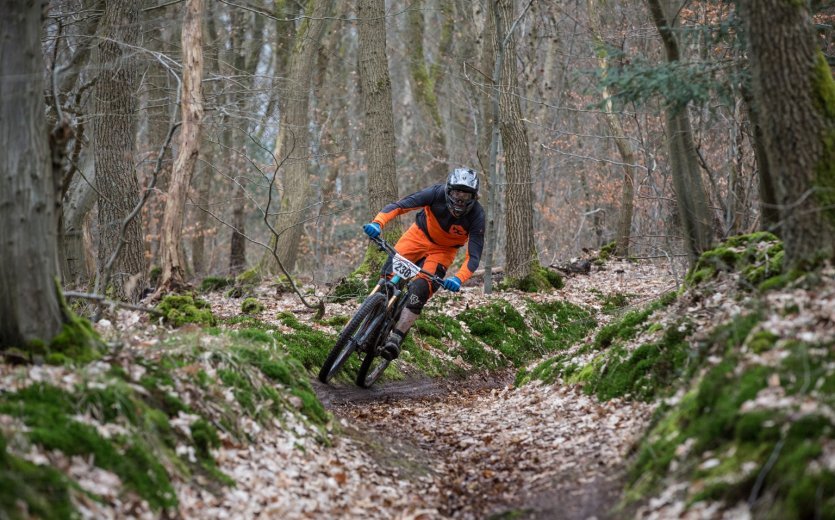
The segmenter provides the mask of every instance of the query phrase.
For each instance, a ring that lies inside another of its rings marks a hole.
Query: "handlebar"
[[[383,251],[387,253],[392,257],[399,254],[392,245],[387,242],[381,237],[369,238],[373,242]],[[440,285],[443,286],[443,278],[437,276],[421,268],[419,272],[430,278],[431,281]]]

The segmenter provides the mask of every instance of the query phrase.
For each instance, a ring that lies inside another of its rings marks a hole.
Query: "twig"
[[[67,291],[62,293],[65,298],[84,299],[99,302],[100,306],[107,305],[141,311],[160,316],[163,316],[164,314],[153,308],[109,299],[103,296],[96,294],[76,292],[74,291]]]
[[[263,219],[266,226],[275,237],[274,244],[270,251],[280,270],[288,280],[293,290],[306,307],[317,310],[317,318],[323,316],[325,311],[324,300],[318,297],[318,304],[310,304],[296,285],[295,282],[283,265],[277,254],[277,250],[281,233],[277,232],[273,226],[269,221],[269,209],[272,202],[272,196],[273,186],[279,170],[284,163],[290,156],[295,148],[296,143],[295,134],[290,133],[293,135],[292,145],[287,154],[279,161],[272,152],[268,150],[277,164],[270,181],[268,192],[268,199],[267,204],[263,213]],[[250,135],[250,139],[257,145],[264,149],[263,145],[257,141]]]

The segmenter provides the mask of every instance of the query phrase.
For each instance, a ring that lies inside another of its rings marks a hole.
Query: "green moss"
[[[747,342],[748,349],[757,354],[760,354],[773,348],[779,338],[780,337],[768,331],[762,330],[753,334]]]
[[[324,325],[333,327],[340,328],[347,324],[351,316],[345,315],[336,315],[329,318],[321,320],[320,323]]]
[[[155,287],[158,283],[162,273],[162,268],[158,266],[155,266],[150,269],[149,274],[149,282],[152,287]]]
[[[604,262],[614,257],[617,246],[616,241],[612,241],[602,246],[598,255],[598,259]]]
[[[751,312],[738,316],[730,320],[715,327],[708,337],[708,344],[712,350],[721,354],[731,353],[739,348],[745,341],[751,332],[762,320],[762,313],[756,310]]]
[[[517,367],[527,360],[532,359],[537,356],[536,344],[530,334],[523,317],[513,306],[506,302],[502,302],[462,312],[458,317],[467,324],[472,334],[500,352]]]
[[[301,324],[296,316],[292,313],[288,311],[282,311],[276,315],[276,319],[280,321],[283,324],[294,329],[301,330],[309,329],[309,328]]]
[[[822,116],[826,119],[827,127],[825,134],[821,137],[823,146],[822,155],[815,169],[814,194],[819,207],[831,225],[835,225],[835,162],[835,132],[832,128],[835,117],[835,82],[832,77],[830,68],[824,55],[819,49],[817,56],[814,79],[815,99]],[[830,254],[823,253],[824,257],[831,258],[832,244],[821,244],[822,248]]]
[[[210,276],[202,280],[199,288],[202,293],[222,290],[231,285],[234,284],[234,280],[226,277]]]
[[[14,519],[36,518],[49,519],[58,519],[71,518],[76,515],[70,499],[72,485],[62,473],[48,466],[37,465],[8,453],[5,438],[0,434],[0,517]]]
[[[598,323],[589,311],[576,305],[563,301],[556,301],[548,303],[538,303],[532,300],[527,300],[526,320],[534,330],[541,334],[543,339],[542,344],[544,351],[558,350],[570,347],[584,338]]]
[[[685,339],[687,332],[678,330],[682,327],[676,324],[667,329],[662,339],[655,343],[644,344],[628,354],[618,346],[608,357],[607,363],[596,370],[592,376],[588,377],[588,385],[583,388],[586,392],[595,394],[600,399],[607,400],[616,397],[630,396],[636,400],[651,401],[657,394],[665,392],[686,372],[691,355],[691,349]]]
[[[216,430],[213,426],[204,419],[199,419],[190,425],[191,435],[192,440],[195,447],[196,454],[200,459],[213,461],[211,454],[211,449],[220,447],[220,440]]]
[[[687,284],[691,286],[697,285],[714,277],[719,272],[738,272],[741,285],[746,288],[755,287],[770,278],[780,274],[783,268],[783,262],[784,256],[782,243],[772,234],[768,232],[758,232],[746,235],[741,235],[728,238],[723,244],[711,250],[704,252],[686,277]]]
[[[421,319],[417,323],[424,322],[425,332],[418,330],[422,340],[430,344],[435,348],[454,357],[458,356],[476,369],[494,370],[505,365],[508,362],[494,351],[488,350],[482,341],[465,331],[458,319],[440,313],[424,311]],[[420,352],[419,366],[441,375],[457,370],[455,366],[443,362],[438,358],[431,357],[426,353]]]
[[[628,341],[637,335],[649,317],[655,311],[650,308],[646,308],[642,310],[632,311],[626,314],[618,321],[605,326],[599,331],[595,337],[592,347],[599,350],[607,348],[617,341]]]
[[[499,289],[504,289],[514,288],[524,292],[532,293],[545,292],[554,289],[560,289],[565,285],[561,275],[555,271],[543,267],[537,264],[535,264],[527,276],[517,279],[507,277],[503,279]]]
[[[69,456],[78,455],[89,457],[98,466],[111,471],[118,475],[124,484],[146,499],[155,508],[176,506],[177,500],[166,471],[149,445],[139,437],[128,437],[118,436],[108,439],[101,437],[95,428],[75,421],[71,418],[77,411],[76,406],[77,398],[51,386],[36,384],[0,399],[0,412],[21,418],[29,428],[28,434],[31,441],[46,449],[60,451]]]
[[[265,343],[269,344],[275,342],[277,338],[261,329],[249,328],[235,331],[235,335],[258,343]]]
[[[425,318],[416,320],[415,327],[420,334],[430,336],[435,338],[439,338],[443,337],[443,333],[441,329],[431,321]]]
[[[255,298],[246,298],[241,305],[241,309],[242,313],[247,314],[258,314],[264,310],[264,305],[260,301]]]
[[[261,275],[257,267],[253,267],[237,275],[234,282],[238,285],[246,286],[257,285],[261,280]]]
[[[616,313],[627,306],[631,297],[630,295],[617,292],[610,294],[601,294],[600,297],[602,305],[601,309],[604,313],[611,314]]]
[[[228,368],[222,368],[217,371],[218,377],[223,384],[232,388],[236,400],[245,411],[254,416],[256,413],[256,396],[252,385],[248,378],[236,369]]]
[[[663,295],[659,298],[642,309],[628,312],[620,319],[607,325],[600,330],[595,337],[591,347],[598,350],[607,348],[613,344],[628,341],[638,335],[647,325],[647,321],[654,312],[666,307],[676,300],[676,293],[669,292]]]
[[[335,303],[340,303],[361,298],[367,295],[370,291],[369,282],[367,279],[357,275],[352,275],[341,280],[334,288],[330,295],[328,296],[328,300]]]
[[[182,326],[187,323],[195,323],[205,325],[215,325],[215,319],[209,303],[204,300],[188,295],[168,295],[154,308],[163,315],[167,322],[176,327]]]
[[[83,364],[100,358],[105,345],[88,320],[78,316],[70,310],[58,287],[59,301],[65,321],[60,331],[51,341],[42,353],[46,355],[48,360],[54,364],[64,364],[70,361]],[[34,352],[41,350],[33,347]]]
[[[327,423],[329,419],[328,413],[325,410],[321,403],[315,395],[310,389],[298,388],[292,389],[292,394],[300,398],[302,403],[301,411],[305,415],[314,423],[323,425]]]

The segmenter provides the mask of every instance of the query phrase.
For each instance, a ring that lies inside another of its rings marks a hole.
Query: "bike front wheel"
[[[374,293],[368,296],[342,331],[320,370],[317,378],[324,383],[328,383],[342,367],[350,356],[358,347],[361,339],[367,336],[368,328],[376,322],[375,318],[384,311],[387,300],[385,295],[381,293]]]

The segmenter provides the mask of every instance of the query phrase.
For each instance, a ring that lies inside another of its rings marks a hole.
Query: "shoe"
[[[380,353],[381,357],[389,361],[392,361],[398,357],[400,352],[400,347],[403,337],[395,332],[393,330],[388,337]]]

